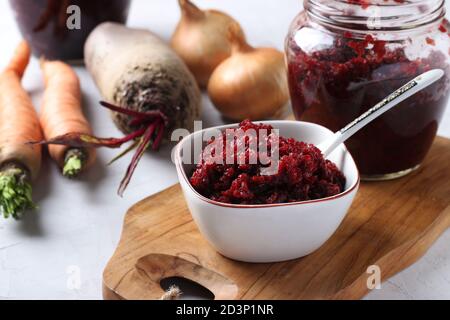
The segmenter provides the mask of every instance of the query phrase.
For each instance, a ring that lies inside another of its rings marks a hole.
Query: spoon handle
[[[327,140],[318,146],[326,158],[337,146],[338,146],[368,124],[392,108],[413,95],[437,81],[444,75],[444,71],[440,69],[435,69],[424,73],[409,82],[391,94],[383,100],[363,114],[339,131],[335,133],[333,137]]]

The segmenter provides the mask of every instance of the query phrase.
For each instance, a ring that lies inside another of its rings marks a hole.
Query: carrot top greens
[[[86,153],[81,149],[75,148],[71,148],[66,152],[63,170],[63,175],[69,178],[74,178],[79,175],[83,168],[86,161]]]
[[[15,219],[20,219],[23,213],[27,210],[36,208],[36,206],[32,200],[32,188],[30,183],[28,180],[26,172],[23,169],[13,166],[0,171],[0,209],[4,217],[8,219],[11,215]]]

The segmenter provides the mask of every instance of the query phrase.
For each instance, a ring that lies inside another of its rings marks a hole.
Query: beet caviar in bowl
[[[403,102],[356,134],[345,143],[355,159],[363,180],[382,180],[400,177],[419,167],[431,147],[450,94],[450,27],[445,18],[444,0],[422,0],[410,1],[388,0],[358,1],[336,0],[306,0],[304,4],[305,10],[297,16],[292,25],[286,43],[289,83],[294,113],[297,119],[317,123],[336,131],[369,109],[392,92],[423,72],[436,68],[445,70],[445,76],[438,82]]]
[[[319,125],[297,121],[270,121],[256,124],[246,121],[238,125],[221,126],[198,131],[186,137],[177,145],[174,158],[180,183],[189,209],[203,236],[223,255],[236,260],[248,262],[274,262],[299,258],[316,250],[332,236],[344,218],[357,192],[359,184],[359,174],[354,160],[342,144],[327,160],[315,146],[334,135],[331,131]]]

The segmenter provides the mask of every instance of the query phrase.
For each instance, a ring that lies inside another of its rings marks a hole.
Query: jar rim
[[[304,8],[307,13],[312,19],[320,24],[333,28],[355,31],[363,33],[367,33],[376,31],[387,32],[402,32],[406,31],[428,29],[433,26],[441,23],[445,17],[446,12],[445,7],[445,0],[407,0],[400,2],[397,0],[328,0],[304,0]]]

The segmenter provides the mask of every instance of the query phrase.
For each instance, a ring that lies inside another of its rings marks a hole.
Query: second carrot
[[[45,82],[45,91],[40,116],[40,121],[46,140],[70,133],[92,134],[92,130],[82,111],[80,83],[75,71],[68,65],[60,61],[48,61],[41,58],[41,67]],[[93,148],[76,148],[59,145],[48,145],[51,158],[56,162],[61,169],[64,176],[71,178],[75,177],[83,171],[89,168],[95,162],[96,156],[96,150]]]

